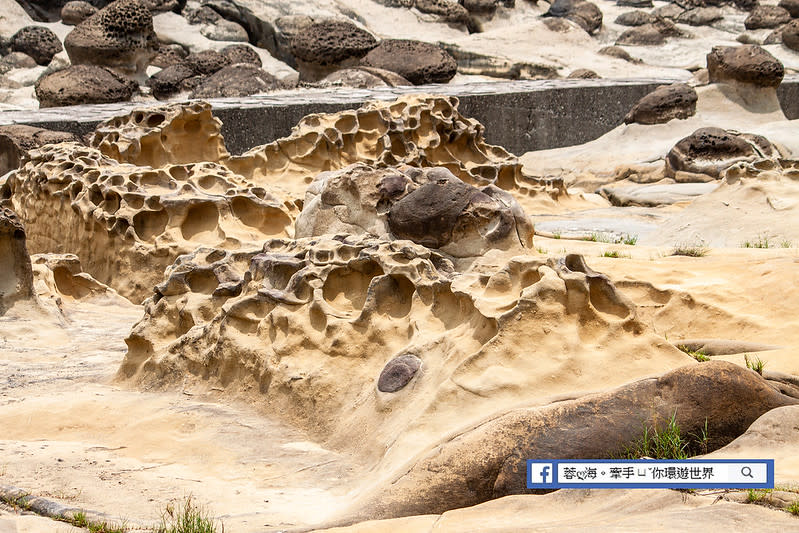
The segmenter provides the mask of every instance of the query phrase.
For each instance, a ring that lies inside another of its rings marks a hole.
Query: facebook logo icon
[[[546,462],[528,461],[528,488],[545,487],[552,486],[555,482],[555,476],[553,463]]]

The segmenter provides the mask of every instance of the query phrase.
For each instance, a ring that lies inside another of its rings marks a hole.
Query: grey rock
[[[624,119],[624,123],[655,124],[665,123],[673,119],[686,119],[694,115],[696,111],[697,93],[693,88],[683,83],[677,83],[670,85],[659,86],[656,90],[642,98],[632,109]]]
[[[758,5],[753,9],[751,13],[744,22],[745,27],[749,30],[760,29],[772,29],[791,21],[791,14],[785,9],[779,6],[767,5]]]
[[[93,65],[73,65],[63,70],[50,74],[39,79],[35,86],[35,92],[41,107],[53,107],[83,104],[109,103],[129,100],[138,87],[136,82],[109,69]]]
[[[378,379],[377,387],[380,392],[393,393],[399,391],[407,385],[415,375],[421,366],[422,360],[415,356],[410,354],[405,354],[394,358],[385,365]]]
[[[729,47],[715,46],[707,56],[707,64],[710,82],[737,82],[750,84],[760,87],[778,87],[784,77],[784,68],[781,62],[764,49],[757,45],[745,45],[737,47]]]
[[[79,24],[93,15],[97,13],[98,9],[88,2],[80,0],[73,0],[66,3],[61,10],[61,18],[63,24],[73,26]]]
[[[50,29],[39,26],[28,26],[21,29],[11,37],[11,46],[12,50],[24,53],[30,56],[40,65],[47,65],[51,62],[54,55],[63,50],[62,43],[55,34]]]
[[[389,39],[383,41],[369,52],[361,61],[361,65],[395,72],[415,85],[435,83],[446,83],[452,79],[457,71],[457,64],[450,54],[435,45],[418,41]]]
[[[255,94],[268,92],[283,87],[278,79],[255,65],[243,63],[239,63],[225,67],[204,79],[200,83],[191,94],[191,98],[243,97]]]

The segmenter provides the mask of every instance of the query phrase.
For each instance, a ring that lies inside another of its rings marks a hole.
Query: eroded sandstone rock
[[[787,10],[781,7],[772,5],[757,5],[744,22],[746,29],[751,30],[768,28],[767,29],[775,28],[790,21],[792,16]]]
[[[707,181],[700,176],[704,176],[714,179],[718,178],[721,172],[739,162],[753,161],[757,159],[780,157],[779,151],[765,137],[751,134],[741,134],[717,128],[710,127],[699,129],[678,142],[669,152],[666,158],[666,176],[678,178],[678,181]]]
[[[30,257],[27,250],[25,229],[22,223],[14,212],[4,207],[0,207],[0,313],[4,312],[17,301],[30,298],[33,294],[33,281]]]
[[[328,233],[369,234],[385,239],[406,239],[430,248],[438,249],[454,257],[476,257],[492,249],[517,250],[532,249],[533,225],[511,195],[492,185],[479,188],[464,183],[445,168],[437,167],[424,169],[402,168],[376,169],[359,163],[339,171],[321,173],[308,189],[303,209],[296,221],[296,238],[311,237]]]
[[[94,65],[108,67],[128,76],[142,77],[149,62],[155,55],[158,48],[158,40],[153,28],[152,16],[148,8],[138,0],[117,0],[76,26],[65,38],[64,45],[73,65]]]
[[[138,84],[134,81],[107,68],[94,65],[74,65],[62,70],[58,71],[40,78],[35,85],[35,93],[41,107],[52,107],[117,102],[129,100],[138,89]]]
[[[760,87],[778,87],[784,77],[784,68],[781,62],[764,49],[757,45],[744,45],[737,47],[729,47],[715,46],[707,56],[707,63],[710,82],[742,83]]]
[[[80,140],[77,136],[71,133],[44,129],[32,126],[18,124],[16,125],[0,126],[0,176],[18,167],[25,152],[32,149],[48,144],[53,144],[63,142],[79,142]]]
[[[661,86],[641,99],[624,118],[624,123],[655,124],[665,123],[673,119],[686,119],[694,115],[696,111],[697,95],[696,91],[686,84],[677,83]]]

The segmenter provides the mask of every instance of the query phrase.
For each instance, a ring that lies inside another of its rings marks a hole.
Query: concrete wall
[[[403,88],[305,90],[235,99],[211,99],[215,114],[223,121],[223,132],[229,151],[240,153],[252,147],[289,135],[291,129],[302,117],[312,113],[332,112],[356,108],[370,100],[392,100],[402,94],[427,93],[459,96],[461,114],[479,120],[485,127],[487,141],[505,148],[515,154],[584,143],[602,135],[620,124],[624,116],[638,100],[659,85],[669,83],[674,80],[641,79],[637,80],[566,80],[512,81],[455,85],[438,85]],[[93,130],[97,123],[145,104],[135,102],[0,113],[0,124],[22,123],[84,135]],[[777,91],[786,116],[791,119],[799,118],[799,78],[795,77],[784,81]]]

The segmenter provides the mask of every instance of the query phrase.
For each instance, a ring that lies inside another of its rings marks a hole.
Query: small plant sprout
[[[554,232],[553,234],[553,238],[556,239],[561,239],[561,233],[559,232]]]
[[[764,367],[766,363],[758,357],[751,359],[750,358],[749,354],[745,354],[744,356],[746,367],[762,375]]]
[[[154,533],[224,533],[224,524],[221,524],[221,529],[217,528],[216,522],[203,507],[195,503],[193,496],[188,495],[183,502],[171,503],[167,504],[162,514],[161,526],[154,529]]]
[[[627,234],[622,237],[622,241],[621,242],[626,245],[634,246],[637,243],[638,237],[637,235],[632,235]]]
[[[749,241],[750,240],[744,241],[741,245],[741,247],[746,248],[751,248],[766,249],[774,247],[774,244],[765,233],[757,236],[755,240]]]
[[[657,459],[687,459],[689,455],[688,450],[690,441],[682,436],[680,428],[676,421],[676,411],[670,419],[663,430],[659,431],[655,428],[651,430],[645,423],[642,438],[624,451],[624,458],[635,459],[646,457]]]
[[[795,500],[795,501],[791,503],[787,508],[786,506],[786,511],[796,516],[799,516],[799,500]]]
[[[677,348],[683,352],[689,355],[698,361],[703,362],[710,361],[710,357],[708,357],[707,353],[702,350],[693,350],[689,347],[684,345],[678,345]]]

